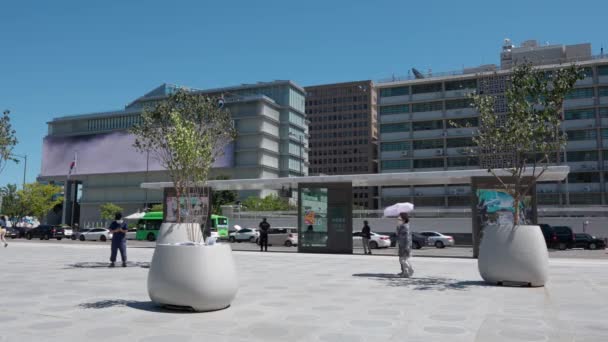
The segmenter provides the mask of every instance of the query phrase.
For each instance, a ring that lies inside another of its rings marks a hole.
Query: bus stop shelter
[[[491,189],[499,189],[500,185],[486,169],[471,169],[465,170],[412,172],[342,175],[332,175],[255,179],[209,180],[205,185],[216,191],[227,190],[298,190],[298,252],[338,253],[352,253],[352,187],[391,186],[450,185],[472,185],[471,198],[471,206],[473,214],[471,226],[474,244],[478,246],[479,227],[477,215],[477,187],[481,186]],[[569,172],[569,166],[550,166],[537,181],[543,182],[564,180]],[[142,183],[142,188],[162,190],[173,186],[171,182],[159,182],[155,183]],[[536,212],[535,188],[532,192],[532,211],[531,216],[535,222]],[[505,178],[510,175],[507,170],[496,169],[494,173]],[[523,176],[533,176],[531,167]],[[536,169],[537,176],[542,170]]]

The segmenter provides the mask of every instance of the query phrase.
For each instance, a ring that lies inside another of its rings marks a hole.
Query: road
[[[413,250],[413,256],[430,257],[459,258],[470,258],[472,255],[472,247],[468,246],[460,246],[458,247],[447,247],[442,249],[438,249],[433,247],[425,247],[419,250]],[[566,251],[552,250],[549,251],[550,258],[592,259],[604,259],[608,260],[608,254],[607,250],[593,250],[571,249]],[[26,244],[32,242],[61,245],[72,245],[76,244],[93,245],[105,245],[110,246],[110,242],[86,241],[74,241],[67,239],[42,241],[38,239],[29,240],[21,239],[9,239],[9,248],[11,243]],[[253,243],[244,242],[242,243],[231,243],[232,249],[236,251],[259,251],[259,246]],[[129,240],[128,243],[129,248],[155,248],[155,242]],[[297,247],[273,246],[269,246],[269,252],[293,253],[297,252]],[[375,255],[397,255],[397,248],[387,248],[385,249],[377,249],[372,251],[372,257]],[[363,254],[363,248],[354,248],[353,254]]]

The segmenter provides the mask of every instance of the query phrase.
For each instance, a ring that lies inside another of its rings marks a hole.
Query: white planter
[[[157,245],[162,244],[172,244],[185,242],[190,240],[188,232],[189,230],[194,224],[200,232],[200,224],[196,223],[171,223],[163,222],[160,228],[157,239]]]
[[[548,252],[542,232],[539,226],[531,225],[522,225],[515,227],[508,224],[497,226],[488,226],[484,228],[478,259],[478,268],[481,276],[486,282],[495,284],[507,282],[512,282],[528,284],[532,286],[544,286],[548,279]]]
[[[209,311],[227,308],[236,296],[238,286],[235,266],[230,246],[226,244],[204,245],[179,245],[157,244],[152,260],[148,276],[148,292],[152,301],[160,305],[166,305],[190,307],[197,311]]]

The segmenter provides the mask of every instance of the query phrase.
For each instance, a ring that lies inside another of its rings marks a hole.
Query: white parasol
[[[406,202],[402,202],[404,203],[397,203],[388,207],[384,209],[384,216],[387,217],[396,217],[401,213],[403,212],[408,213],[412,212],[414,210],[414,206],[412,203]]]

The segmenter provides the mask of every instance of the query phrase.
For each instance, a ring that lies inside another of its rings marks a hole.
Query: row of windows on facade
[[[314,148],[323,147],[329,147],[334,146],[332,147],[341,146],[366,145],[369,143],[369,139],[357,139],[353,140],[347,140],[341,141],[343,140],[333,141],[325,141],[315,142],[311,141],[310,143],[310,147],[316,147]]]
[[[328,113],[345,112],[357,110],[367,110],[369,105],[365,104],[360,104],[358,105],[335,106],[331,107],[306,109],[306,114],[319,114]]]
[[[347,130],[345,131],[335,132],[313,133],[311,135],[311,140],[316,139],[325,139],[343,137],[369,136],[369,131],[367,130]]]
[[[381,106],[379,110],[380,115],[402,114],[403,113],[429,112],[447,110],[455,110],[468,108],[472,107],[472,99],[457,99],[455,100],[424,102],[409,104],[404,104]],[[566,99],[578,99],[593,98],[595,93],[595,87],[591,87],[589,88],[576,88],[566,96]],[[608,87],[598,87],[597,91],[598,97],[608,97]]]
[[[560,160],[566,163],[575,162],[588,162],[590,167],[597,167],[597,164],[593,166],[592,162],[608,161],[608,150],[603,150],[601,154],[596,151],[570,151],[565,154],[561,152]],[[431,158],[427,159],[413,159],[413,168],[439,168],[444,167],[444,158]],[[479,161],[477,157],[470,156],[468,157],[461,157],[447,158],[447,167],[462,166],[471,166],[478,165]],[[410,159],[400,159],[398,160],[383,160],[381,163],[382,169],[409,169],[412,164]],[[551,162],[555,162],[556,156],[551,155]],[[531,162],[534,158],[533,156],[529,156]],[[603,159],[599,159],[600,155]]]
[[[350,113],[348,114],[331,115],[323,116],[312,116],[308,119],[313,123],[318,123],[334,121],[343,121],[362,120],[369,121],[370,115],[366,113]]]
[[[116,129],[126,129],[131,127],[137,124],[141,121],[141,117],[138,113],[137,115],[131,115],[117,116],[95,119],[89,119],[87,122],[87,129],[90,131],[111,130]]]
[[[355,85],[357,86],[345,87],[344,86],[333,88],[323,88],[315,89],[307,88],[306,91],[308,97],[319,97],[326,96],[335,97],[340,96],[351,95],[356,93],[360,93],[367,90],[368,85]]]
[[[367,102],[369,99],[368,95],[358,95],[360,96],[337,97],[327,98],[321,99],[307,100],[306,103],[307,106],[313,106],[322,105],[337,104],[357,102],[361,102],[362,101]]]
[[[345,163],[367,163],[368,159],[364,157],[349,157],[347,158],[311,158],[311,164],[314,165],[324,165],[334,163],[332,164],[340,163],[344,164]]]
[[[310,168],[310,172],[314,174],[324,173],[325,174],[342,174],[347,173],[358,172],[356,173],[370,172],[369,168],[366,166],[355,165],[353,166],[344,166],[322,167],[314,167]]]
[[[356,121],[354,122],[342,122],[335,124],[317,124],[309,126],[309,130],[311,131],[313,130],[336,129],[363,127],[368,127],[368,122],[366,121]]]
[[[356,148],[352,149],[349,148],[340,150],[336,149],[326,150],[312,151],[308,154],[313,157],[319,156],[336,155],[347,155],[351,154],[356,155],[367,156],[367,150],[365,149],[358,149]]]
[[[448,91],[467,89],[478,89],[478,79],[467,79],[465,80],[460,80],[432,83],[408,86],[400,86],[389,88],[384,88],[380,89],[380,97],[384,97],[403,96],[411,94],[431,93],[435,92]],[[608,65],[602,65],[597,67],[597,76],[608,76]],[[593,77],[593,67],[585,67],[583,70],[585,77]],[[489,86],[484,84],[486,80],[482,80],[480,85],[484,85],[484,88]],[[547,76],[551,75],[552,71],[546,71]],[[505,83],[503,78],[503,84]],[[445,89],[443,86],[445,83]]]

